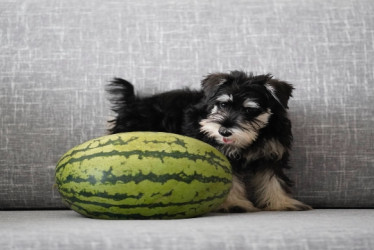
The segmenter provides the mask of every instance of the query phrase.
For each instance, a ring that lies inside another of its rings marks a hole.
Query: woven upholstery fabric
[[[63,207],[60,197],[53,187],[55,165],[61,155],[72,147],[87,140],[105,134],[107,121],[112,114],[103,88],[113,76],[126,78],[134,83],[139,94],[150,94],[181,87],[198,88],[203,75],[218,71],[243,70],[259,74],[271,72],[276,78],[289,81],[295,86],[294,98],[289,102],[295,140],[291,162],[294,168],[288,174],[295,180],[294,195],[303,201],[317,207],[374,207],[374,117],[374,2],[370,0],[307,0],[299,1],[283,0],[161,1],[145,0],[127,1],[115,0],[105,1],[45,0],[37,1],[16,0],[0,2],[0,209]]]
[[[342,249],[369,250],[374,248],[374,210],[370,209],[342,209],[338,210],[330,209],[321,209],[305,212],[263,212],[248,214],[212,214],[198,218],[175,220],[148,220],[144,221],[134,220],[115,221],[107,220],[98,220],[85,218],[72,211],[0,211],[0,219],[2,227],[0,227],[0,244],[3,249],[21,250],[25,249],[34,250],[75,250],[98,249],[102,250],[123,249],[129,249],[180,250],[185,249],[224,250],[249,249],[289,250],[312,249]]]

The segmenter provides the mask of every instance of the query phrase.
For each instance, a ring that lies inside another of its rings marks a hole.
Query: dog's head
[[[273,114],[284,114],[288,106],[288,100],[291,96],[293,88],[291,84],[273,79],[271,75],[261,75],[255,76],[239,71],[234,71],[228,74],[222,73],[209,74],[202,82],[202,88],[205,95],[209,115],[204,119],[200,121],[201,131],[221,145],[226,154],[235,154],[242,149],[251,145],[258,137],[261,129],[267,126]]]

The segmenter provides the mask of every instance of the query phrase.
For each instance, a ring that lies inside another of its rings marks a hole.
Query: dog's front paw
[[[271,202],[266,205],[263,210],[270,211],[303,211],[310,210],[314,209],[310,206],[292,198],[288,198],[281,201],[275,202]]]
[[[233,176],[233,185],[230,191],[228,196],[222,205],[216,209],[216,212],[254,212],[260,211],[259,209],[254,206],[252,202],[247,199],[246,194],[245,187],[243,183],[241,182],[237,176]]]
[[[304,211],[311,210],[314,209],[310,206],[306,204],[299,201],[297,201],[298,203],[286,208],[289,211]]]
[[[229,213],[238,213],[253,212],[257,212],[261,210],[257,208],[253,205],[253,203],[247,200],[243,200],[238,203],[232,203],[227,201],[222,204],[221,206],[216,209],[216,212]]]

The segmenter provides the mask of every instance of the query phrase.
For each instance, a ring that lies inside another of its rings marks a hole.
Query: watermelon
[[[226,199],[232,184],[232,172],[230,164],[226,157],[213,147],[201,141],[188,137],[175,134],[156,132],[130,132],[104,136],[86,142],[73,148],[63,155],[57,164],[55,174],[56,186],[63,199],[71,209],[87,217],[106,219],[166,219],[195,217],[210,212],[219,206]]]

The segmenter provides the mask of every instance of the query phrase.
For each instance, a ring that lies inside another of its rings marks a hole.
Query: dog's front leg
[[[291,210],[295,211],[302,210],[309,210],[313,208],[297,200],[292,198],[290,194],[286,190],[286,183],[277,175],[271,169],[267,169],[256,173],[251,181],[251,186],[254,192],[256,206],[264,210],[278,211],[283,210]]]
[[[245,185],[237,176],[233,175],[233,182],[232,187],[227,198],[223,204],[217,209],[217,211],[222,212],[255,212],[260,210],[254,206],[252,202],[250,202],[247,198]]]

